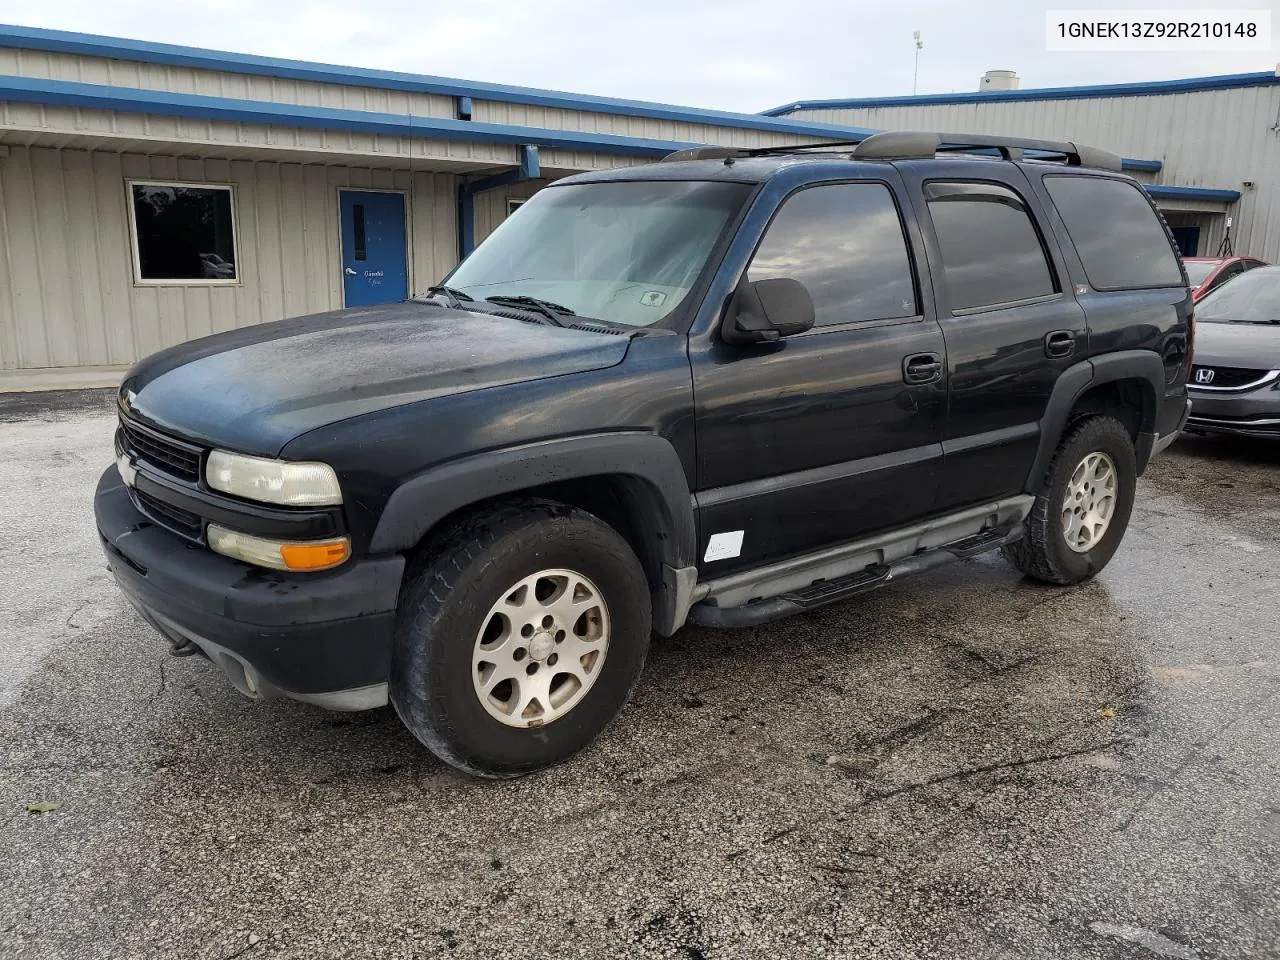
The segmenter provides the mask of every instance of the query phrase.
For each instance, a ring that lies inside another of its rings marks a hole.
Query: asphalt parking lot
[[[835,608],[735,633],[689,630],[655,645],[633,702],[597,745],[568,765],[514,782],[474,782],[448,771],[402,729],[390,710],[354,715],[241,699],[205,661],[172,658],[115,591],[95,541],[90,496],[110,453],[111,400],[102,394],[0,398],[0,760],[0,950],[2,958],[455,957],[1280,958],[1280,447],[1184,438],[1151,467],[1119,555],[1095,583],[1063,592],[1026,583],[996,556],[953,565]],[[27,812],[38,800],[60,805],[48,813]]]

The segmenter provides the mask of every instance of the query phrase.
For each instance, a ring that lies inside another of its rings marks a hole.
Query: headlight
[[[215,449],[209,455],[206,467],[206,481],[212,489],[255,501],[291,506],[317,506],[342,504],[342,496],[336,473],[328,464],[313,462],[293,462],[248,456]]]
[[[338,566],[350,557],[350,541],[345,537],[322,541],[299,542],[270,540],[232,530],[210,523],[205,531],[210,549],[220,554],[255,565],[274,569],[298,571],[316,571]]]

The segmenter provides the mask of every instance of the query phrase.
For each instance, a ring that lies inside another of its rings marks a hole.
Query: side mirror
[[[741,344],[776,341],[784,337],[803,332],[813,327],[815,320],[815,308],[807,288],[797,280],[789,278],[774,278],[753,282],[743,281],[733,295],[721,331],[721,337],[726,343]]]

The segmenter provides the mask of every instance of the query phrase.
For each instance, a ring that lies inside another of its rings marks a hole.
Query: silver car
[[[1209,294],[1195,306],[1196,325],[1193,364],[1188,387],[1193,406],[1185,430],[1192,433],[1224,433],[1280,439],[1280,265],[1252,269]]]

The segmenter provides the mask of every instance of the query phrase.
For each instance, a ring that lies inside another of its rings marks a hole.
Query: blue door
[[[404,196],[398,193],[341,190],[340,194],[341,230],[345,306],[350,307],[404,301],[408,296]]]

